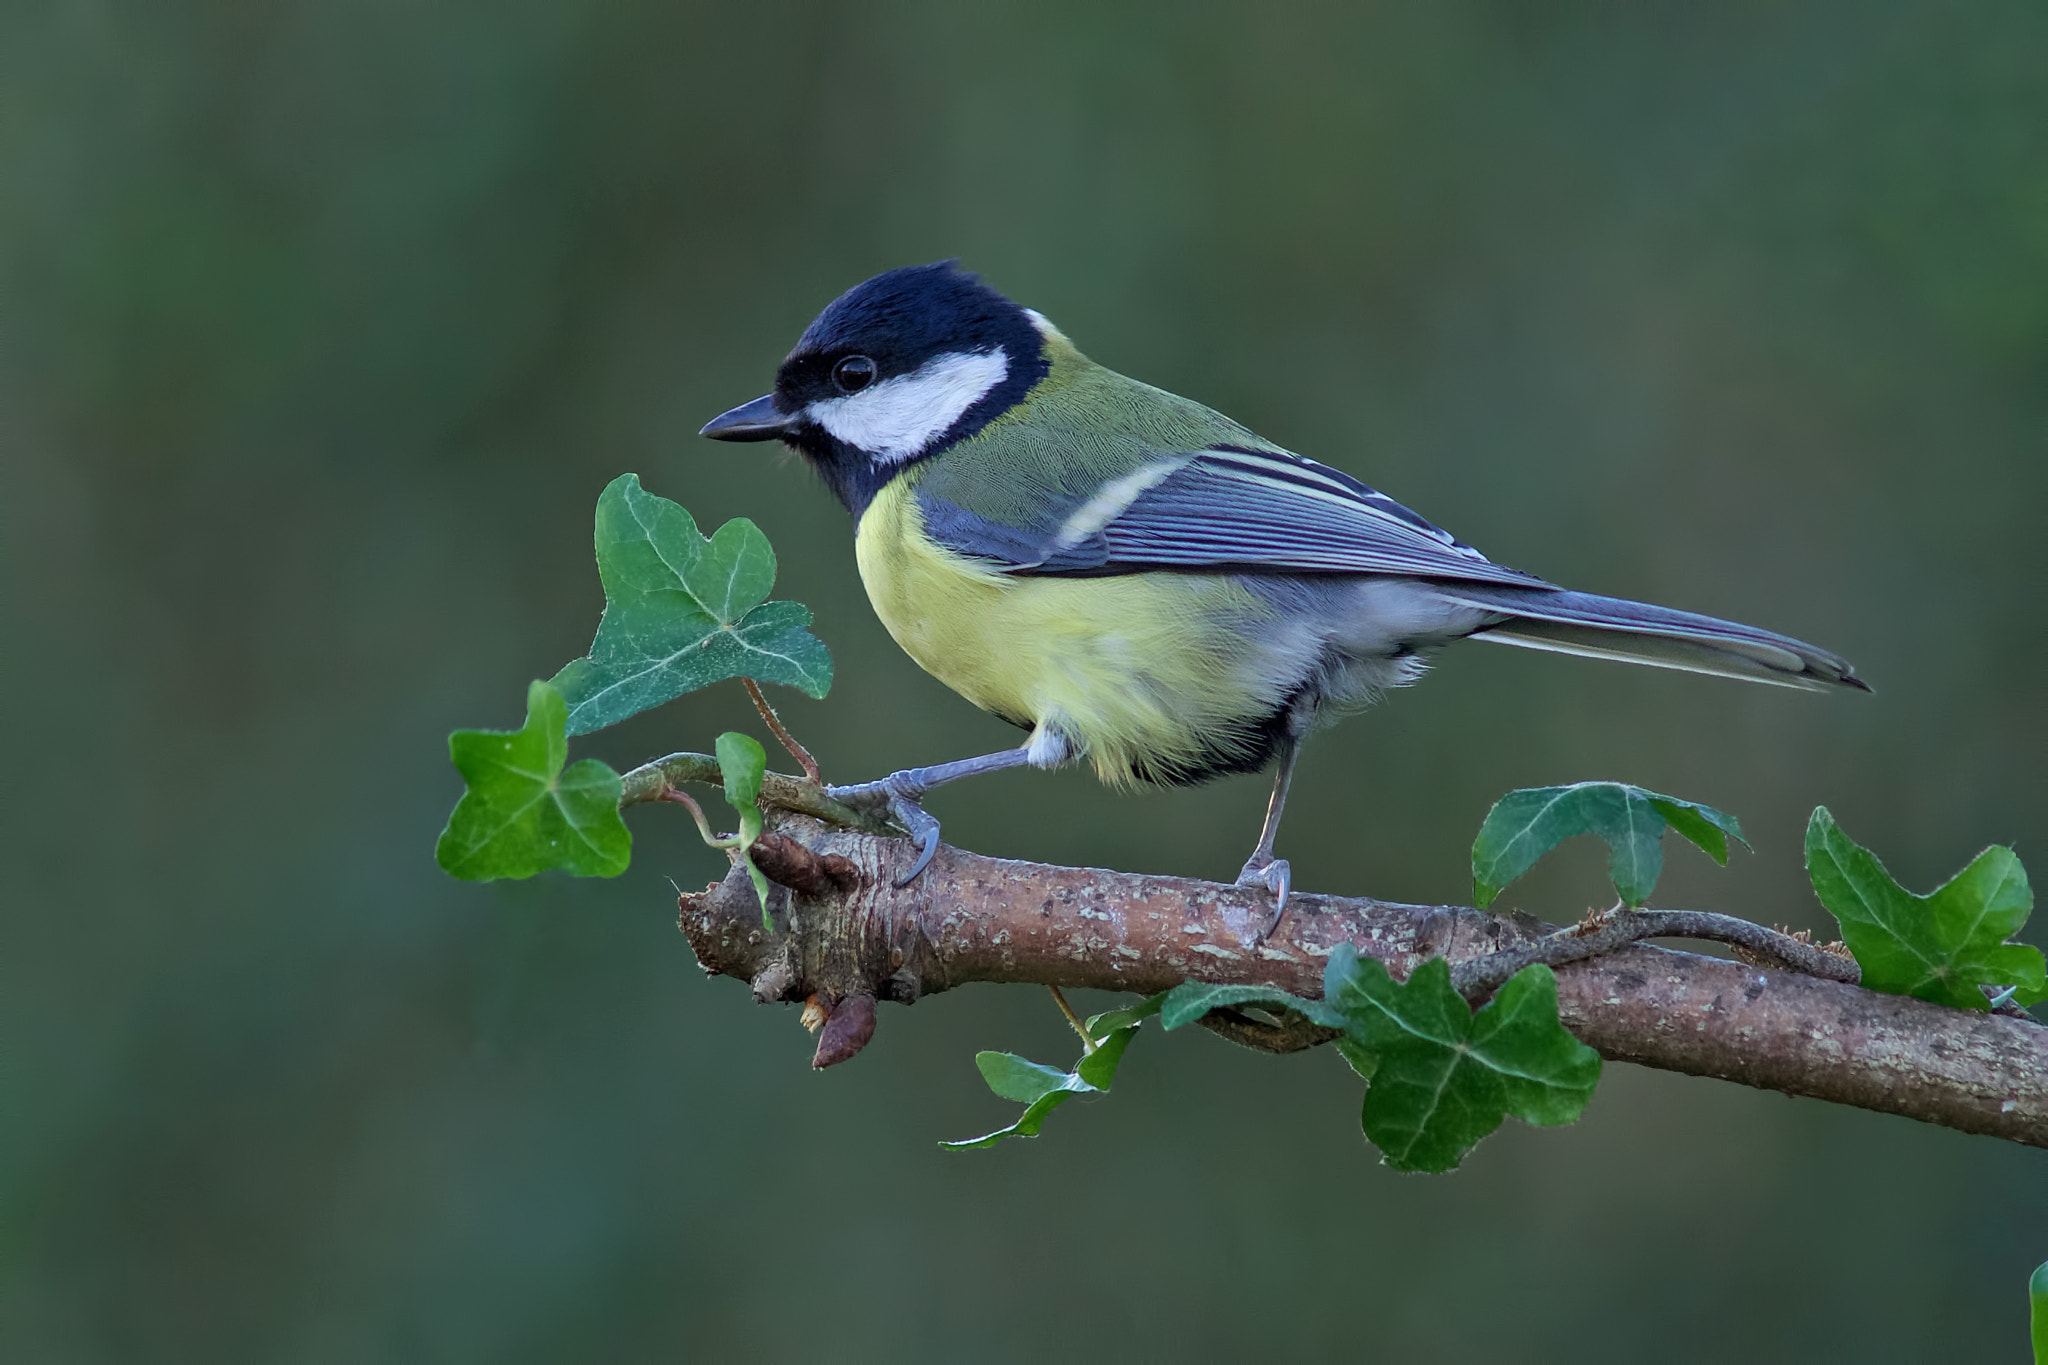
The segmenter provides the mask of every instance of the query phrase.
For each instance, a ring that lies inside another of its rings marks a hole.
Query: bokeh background
[[[1468,841],[1491,800],[1516,785],[1619,776],[1738,812],[1756,845],[1724,872],[1674,847],[1664,901],[1822,925],[1799,865],[1804,817],[1819,802],[1923,890],[1996,840],[2048,871],[2044,587],[2048,580],[2048,11],[2033,3],[1016,5],[55,1],[0,10],[0,507],[9,768],[0,993],[0,1354],[22,1362],[1306,1357],[1418,1360],[2021,1359],[2025,1274],[2048,1254],[2048,1155],[1888,1118],[1616,1065],[1576,1129],[1507,1128],[1445,1179],[1386,1172],[1356,1133],[1357,1087],[1337,1057],[1257,1058],[1200,1034],[1141,1039],[1111,1100],[1065,1109],[1042,1140],[962,1157],[932,1145],[1008,1121],[970,1064],[982,1046],[1066,1061],[1069,1041],[1042,991],[979,987],[884,1011],[876,1044],[852,1066],[813,1075],[796,1013],[701,976],[674,925],[675,892],[719,873],[678,813],[635,812],[635,866],[616,882],[456,885],[432,866],[432,841],[458,792],[444,733],[519,722],[525,683],[583,651],[602,605],[588,542],[596,493],[626,469],[711,523],[751,515],[782,553],[779,593],[813,604],[840,671],[829,700],[786,709],[840,781],[1012,742],[898,654],[863,601],[844,512],[789,459],[695,439],[708,416],[765,390],[780,354],[823,302],[878,269],[956,254],[1112,366],[1195,397],[1393,493],[1503,560],[1565,583],[1754,620],[1840,649],[1879,691],[1823,698],[1476,646],[1310,748],[1283,843],[1302,885],[1426,902],[1464,898]],[[1264,781],[1119,798],[1079,774],[1012,773],[937,797],[951,839],[992,853],[1229,877],[1255,834]],[[753,722],[733,685],[580,743],[619,766]],[[1570,848],[1508,900],[1569,919],[1603,894],[1598,848]]]

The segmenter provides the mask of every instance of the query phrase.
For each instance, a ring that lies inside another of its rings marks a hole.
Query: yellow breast
[[[1172,765],[1214,748],[1248,748],[1254,729],[1279,708],[1298,674],[1299,660],[1276,653],[1269,607],[1224,575],[1148,573],[1095,578],[1008,576],[948,550],[925,537],[911,482],[901,478],[883,490],[862,516],[856,540],[857,562],[871,602],[891,636],[921,667],[974,704],[1021,725],[1053,728],[1086,755],[1103,781],[1127,784],[1135,762]]]

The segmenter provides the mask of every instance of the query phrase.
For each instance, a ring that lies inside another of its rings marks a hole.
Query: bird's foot
[[[935,855],[940,840],[940,822],[920,806],[927,789],[912,772],[905,769],[875,782],[826,788],[828,795],[855,808],[887,815],[898,823],[918,845],[918,855],[911,868],[893,883],[899,888],[908,885],[926,870]]]
[[[1271,920],[1256,941],[1262,944],[1277,931],[1286,911],[1291,887],[1291,866],[1286,860],[1256,854],[1244,866],[1237,880],[1237,886],[1263,886],[1275,896],[1275,906]]]

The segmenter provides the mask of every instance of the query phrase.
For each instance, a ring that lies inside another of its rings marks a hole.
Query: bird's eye
[[[832,380],[842,393],[853,394],[869,386],[877,376],[878,367],[875,361],[863,355],[852,355],[843,358],[834,365],[831,374]]]

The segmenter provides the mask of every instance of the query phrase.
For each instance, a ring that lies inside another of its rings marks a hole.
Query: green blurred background
[[[786,708],[839,781],[1013,742],[898,654],[861,596],[844,511],[793,461],[695,439],[708,416],[765,390],[780,354],[824,301],[878,269],[956,254],[1114,367],[1195,397],[1386,489],[1505,561],[1565,583],[1758,621],[1845,652],[1879,693],[1816,697],[1504,650],[1454,649],[1429,681],[1311,746],[1283,844],[1303,886],[1435,902],[1467,896],[1467,843],[1492,798],[1515,785],[1620,776],[1738,812],[1757,847],[1724,872],[1674,847],[1664,900],[1814,926],[1799,837],[1816,802],[1924,890],[1996,840],[2048,871],[2048,716],[2041,592],[2048,579],[2048,13],[2037,4],[1000,6],[555,3],[71,3],[0,12],[0,490],[11,761],[0,982],[0,1354],[18,1362],[1298,1357],[1427,1360],[2020,1359],[2026,1271],[2048,1255],[2048,1154],[1819,1104],[1617,1066],[1576,1129],[1506,1129],[1448,1178],[1391,1175],[1356,1133],[1357,1086],[1334,1055],[1258,1059],[1202,1034],[1141,1039],[1112,1100],[1062,1111],[1043,1140],[960,1157],[932,1145],[1007,1121],[970,1064],[981,1046],[1065,1059],[1069,1042],[1042,991],[978,987],[890,1009],[857,1063],[815,1075],[794,1012],[700,975],[674,924],[674,893],[720,871],[677,813],[637,812],[635,866],[617,882],[459,886],[434,870],[431,844],[457,792],[444,733],[519,722],[524,686],[584,649],[602,603],[588,544],[595,495],[626,469],[711,523],[749,514],[782,552],[781,593],[813,604],[840,671],[830,699]],[[1254,837],[1264,781],[1117,798],[1079,774],[1016,773],[935,799],[953,841],[994,853],[1229,877]],[[619,765],[754,723],[732,685],[579,744]],[[1564,919],[1602,897],[1599,850],[1573,847],[1507,900]]]

